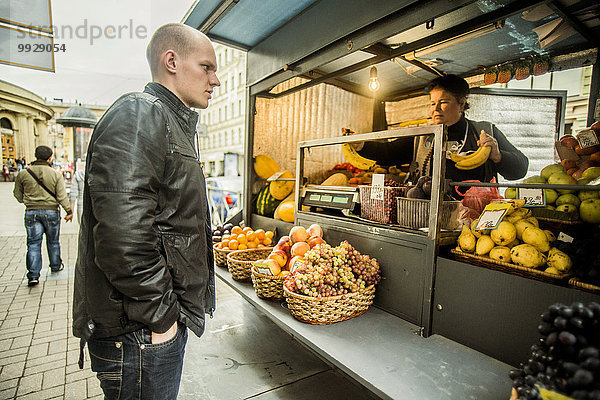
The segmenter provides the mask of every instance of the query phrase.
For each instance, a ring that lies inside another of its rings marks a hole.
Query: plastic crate
[[[430,200],[424,199],[416,199],[400,197],[396,198],[397,206],[397,224],[409,228],[416,229],[429,227],[429,218]],[[458,217],[460,201],[444,201],[442,204],[442,209],[440,225],[441,229],[454,230],[459,229]]]
[[[396,197],[401,196],[406,187],[398,187],[384,186],[384,200],[371,199],[371,190],[372,186],[368,185],[359,185],[361,208],[361,217],[370,220],[386,224],[396,224],[396,218],[397,209],[396,204]]]

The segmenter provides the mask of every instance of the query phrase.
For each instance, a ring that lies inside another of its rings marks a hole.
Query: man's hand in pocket
[[[157,344],[165,342],[171,339],[176,335],[178,326],[177,320],[169,329],[169,330],[164,333],[160,333],[152,332],[151,341],[152,344]]]

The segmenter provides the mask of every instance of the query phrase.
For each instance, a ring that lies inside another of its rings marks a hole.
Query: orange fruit
[[[231,233],[234,234],[238,234],[242,232],[242,228],[238,226],[234,226],[231,230]]]
[[[261,243],[258,243],[257,246],[257,248],[261,248],[266,246]]]
[[[230,240],[228,245],[229,249],[234,250],[238,249],[239,242],[235,239],[231,239],[233,240]]]
[[[221,241],[229,240],[231,236],[232,235],[227,234],[222,236],[222,240]]]
[[[262,243],[266,246],[270,246],[272,244],[272,240],[268,237],[264,239]]]
[[[266,238],[271,239],[273,239],[274,233],[271,231],[266,231],[265,234]]]
[[[237,237],[238,242],[241,244],[246,244],[248,241],[246,236],[242,233],[240,233]]]
[[[259,229],[255,231],[256,237],[261,241],[265,239],[266,237],[265,231],[263,229]]]
[[[252,241],[249,241],[247,244],[247,248],[250,249],[256,248],[257,246],[256,242]]]
[[[244,250],[248,248],[246,244],[241,244],[238,246],[238,250]]]
[[[252,229],[251,227],[246,227],[242,229],[242,233],[247,233],[253,230]]]
[[[255,232],[251,231],[250,231],[246,233],[246,237],[248,241],[249,242],[254,242],[257,236]]]
[[[229,247],[229,242],[231,241],[227,240],[223,240],[220,244],[221,248],[224,248]]]
[[[223,247],[221,242],[215,244],[217,245],[215,246],[217,249],[221,249]]]

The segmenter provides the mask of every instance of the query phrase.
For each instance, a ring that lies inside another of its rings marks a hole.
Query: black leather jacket
[[[185,324],[199,337],[204,331],[205,313],[212,313],[215,307],[214,271],[210,219],[203,171],[195,151],[194,138],[198,114],[185,106],[170,90],[156,83],[148,83],[144,92],[123,95],[108,109],[95,128],[88,147],[83,209],[74,287],[73,328],[74,335],[85,339],[115,336],[145,327],[162,334],[177,320]]]

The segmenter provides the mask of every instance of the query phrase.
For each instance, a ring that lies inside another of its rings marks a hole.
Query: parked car
[[[220,176],[218,177],[210,177],[206,178],[207,195],[211,209],[212,223],[214,226],[224,223],[227,219],[235,214],[242,207],[241,196],[243,189],[243,176]]]

